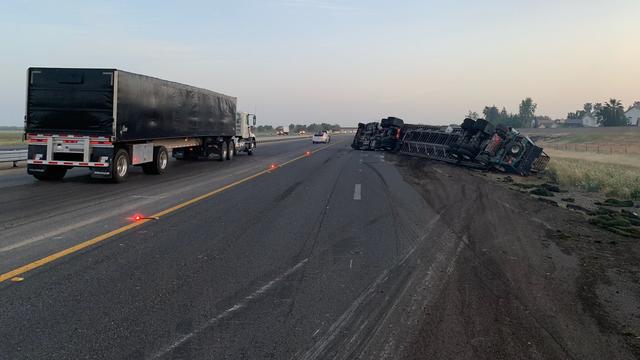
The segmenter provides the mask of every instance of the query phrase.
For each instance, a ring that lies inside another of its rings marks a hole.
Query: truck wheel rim
[[[167,165],[168,161],[168,157],[167,153],[163,151],[163,152],[160,153],[159,158],[160,167],[161,169],[165,169]]]
[[[117,172],[120,177],[123,177],[127,172],[128,165],[127,162],[126,158],[123,156],[121,156],[118,160],[116,166],[117,164]]]

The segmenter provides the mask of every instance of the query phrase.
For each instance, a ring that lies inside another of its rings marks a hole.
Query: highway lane
[[[312,145],[307,139],[261,144],[252,157],[241,153],[232,161],[220,162],[216,160],[186,161],[171,161],[167,173],[161,176],[144,175],[139,167],[134,167],[126,184],[113,184],[103,181],[91,180],[86,169],[72,169],[61,183],[40,182],[27,175],[25,168],[0,171],[0,233],[0,274],[53,252],[76,244],[110,230],[118,228],[131,222],[128,218],[137,213],[149,215],[267,168],[273,163],[281,163],[322,145]]]
[[[380,333],[379,325],[418,265],[413,251],[421,244],[422,261],[436,266],[455,251],[456,242],[447,237],[447,228],[440,229],[437,237],[428,236],[437,226],[438,213],[429,207],[382,154],[351,151],[348,138],[334,138],[335,145],[162,217],[22,275],[24,282],[0,282],[3,303],[0,315],[0,357],[10,359],[33,358],[292,358],[348,358],[364,350],[372,335]],[[27,184],[14,187],[5,200],[15,214],[3,213],[2,225],[14,232],[60,208],[52,223],[40,227],[43,233],[55,228],[56,220],[92,216],[104,209],[124,209],[129,201],[149,213],[264,168],[272,162],[290,160],[311,147],[308,142],[296,141],[262,147],[254,160],[247,157],[223,164],[183,163],[164,177],[133,176],[127,184],[116,185],[87,182],[84,176],[73,177],[61,184]],[[2,254],[3,272],[15,265],[12,256],[31,259],[123,224],[122,218],[130,209],[65,233],[57,240],[37,241]],[[193,181],[198,184],[176,193],[175,189]],[[3,239],[3,247],[13,244]]]

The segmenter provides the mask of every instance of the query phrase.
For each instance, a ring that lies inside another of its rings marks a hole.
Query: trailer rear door
[[[61,134],[74,134],[113,135],[114,111],[113,103],[114,75],[114,69],[78,69],[56,68],[29,68],[28,73],[27,100],[25,126],[26,132],[41,132]]]

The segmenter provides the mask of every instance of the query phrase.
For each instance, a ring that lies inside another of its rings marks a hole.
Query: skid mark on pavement
[[[418,240],[413,248],[396,263],[383,271],[362,293],[359,297],[355,299],[349,307],[330,327],[310,349],[299,358],[305,360],[318,359],[326,357],[326,352],[336,338],[344,334],[343,329],[349,325],[352,321],[359,309],[376,294],[379,287],[389,279],[391,272],[405,265],[422,242],[426,238],[433,228],[433,227],[440,218],[440,214],[437,214],[427,225],[424,233]],[[356,332],[353,336],[350,343],[358,336],[366,324],[363,324]]]
[[[192,338],[208,328],[214,325],[221,320],[226,318],[247,307],[251,301],[261,296],[270,290],[283,280],[291,275],[307,263],[309,259],[306,258],[271,281],[266,284],[231,307],[216,316],[211,318],[193,331],[181,337],[175,341],[169,346],[152,356],[153,359],[160,358],[168,354]]]

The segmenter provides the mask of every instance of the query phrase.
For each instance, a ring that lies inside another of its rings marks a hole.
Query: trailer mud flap
[[[91,177],[94,178],[108,178],[110,179],[112,177],[111,166],[104,168],[91,167]]]

